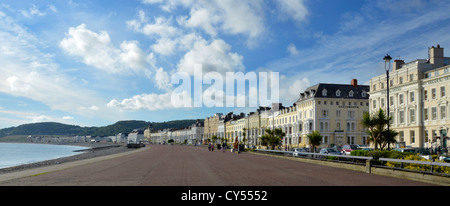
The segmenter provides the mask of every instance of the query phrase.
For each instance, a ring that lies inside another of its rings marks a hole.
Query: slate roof
[[[359,85],[355,88],[353,85],[341,84],[332,84],[320,83],[306,89],[304,92],[300,93],[300,96],[297,102],[312,98],[330,98],[353,99],[369,99],[369,95],[368,93],[370,90],[370,86],[366,85]],[[351,92],[353,92],[353,96],[350,95]],[[340,90],[340,96],[339,93]]]

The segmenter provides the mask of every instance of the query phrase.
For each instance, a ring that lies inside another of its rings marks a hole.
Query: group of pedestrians
[[[225,152],[227,148],[227,145],[224,141],[220,147],[220,144],[218,144],[218,149],[221,149],[222,152]],[[208,146],[208,150],[210,151],[214,151],[215,146],[214,145],[213,143],[209,143]]]

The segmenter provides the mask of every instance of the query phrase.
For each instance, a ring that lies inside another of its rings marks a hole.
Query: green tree
[[[387,146],[390,144],[395,144],[397,142],[396,137],[399,133],[397,131],[389,129],[389,133],[387,129],[382,132],[382,139],[380,141],[380,149],[382,150]]]
[[[272,129],[267,129],[266,128],[265,133],[267,133],[260,138],[263,145],[265,145],[270,146],[272,150],[276,147],[281,144],[282,137],[283,138],[286,134],[281,130],[283,129],[278,129],[270,130]]]
[[[243,138],[242,140],[244,144],[245,145],[247,141],[246,134],[246,130],[248,129],[244,128],[243,129],[243,134],[242,132]]]
[[[399,133],[389,129],[389,137],[387,130],[387,125],[390,124],[391,117],[386,116],[385,112],[381,108],[371,115],[367,112],[364,113],[362,123],[363,126],[368,129],[366,132],[369,136],[368,141],[369,143],[373,143],[375,148],[376,149],[380,148],[381,150],[387,145],[391,143],[396,143],[395,137]]]
[[[315,152],[315,148],[320,145],[323,137],[322,136],[319,131],[313,131],[313,132],[307,135],[307,137],[309,140],[310,145],[312,146],[313,150],[312,152]]]
[[[213,135],[211,138],[213,142],[214,144],[218,138],[216,135]]]

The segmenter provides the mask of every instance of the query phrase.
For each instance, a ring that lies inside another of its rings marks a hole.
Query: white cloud
[[[281,17],[283,18],[289,18],[293,20],[298,23],[302,23],[306,20],[309,13],[305,5],[305,0],[275,0],[278,4],[280,11],[279,13],[282,13],[279,15],[286,15]]]
[[[42,52],[40,48],[42,44],[38,38],[16,23],[14,19],[6,15],[0,16],[0,26],[1,30],[0,41],[0,62],[2,62],[0,66],[0,92],[14,96],[21,97],[38,102],[48,106],[51,110],[68,112],[93,117],[108,118],[111,114],[103,113],[100,107],[95,115],[79,110],[80,106],[90,107],[87,105],[102,105],[106,104],[100,95],[90,89],[85,88],[76,78],[69,76],[54,62],[53,55]],[[22,118],[27,116],[32,118],[24,118],[30,120],[45,119],[45,115],[38,114],[28,115],[22,114]]]
[[[71,116],[63,116],[62,119],[67,120],[72,120],[75,118]]]
[[[198,29],[205,32],[212,37],[216,37],[220,33],[228,35],[241,35],[247,37],[247,46],[252,47],[257,44],[258,40],[262,39],[268,30],[265,25],[264,6],[264,1],[260,0],[245,1],[235,0],[203,0],[197,1],[185,0],[181,1],[177,0],[175,1],[145,0],[141,3],[148,4],[162,4],[162,10],[169,11],[177,6],[181,6],[190,10],[190,16],[177,16],[177,23],[185,28]],[[161,37],[167,37],[180,31],[171,25],[171,21],[162,17],[155,18],[155,23],[144,22],[140,11],[140,20],[133,20],[127,22],[129,26],[140,32],[150,35],[158,35]]]
[[[162,17],[158,17],[154,18],[154,23],[149,23],[145,13],[144,11],[140,10],[139,13],[139,20],[131,20],[126,22],[128,26],[134,30],[134,31],[139,32],[151,37],[158,38],[156,37],[166,38],[174,36],[180,33],[180,32],[176,27],[172,26],[172,22],[170,19]]]
[[[295,103],[296,100],[298,100],[300,92],[303,92],[307,87],[312,86],[310,80],[306,77],[302,79],[292,78],[287,78],[283,80],[280,86],[280,92],[279,90],[280,98],[281,99],[287,102],[286,103],[290,104]]]
[[[167,91],[171,89],[172,87],[172,86],[169,79],[169,75],[165,72],[163,68],[160,68],[156,70],[155,79],[158,89],[162,89]]]
[[[60,46],[67,54],[81,58],[83,63],[109,73],[121,73],[123,74],[130,71],[134,71],[136,73],[147,70],[147,67],[152,60],[151,59],[152,55],[146,56],[144,52],[139,48],[139,43],[136,41],[126,41],[122,42],[119,50],[112,45],[109,35],[105,30],[98,33],[93,32],[86,28],[86,24],[82,24],[74,28],[71,27],[63,40],[60,42]]]
[[[296,47],[295,44],[291,43],[287,48],[287,50],[291,55],[295,55],[294,56],[299,54],[299,52]]]
[[[30,18],[34,16],[44,16],[47,14],[44,12],[39,11],[39,8],[35,5],[33,5],[28,11],[22,10],[21,11],[21,12],[25,17]]]
[[[185,92],[180,94],[169,92],[162,94],[148,94],[136,95],[131,98],[125,99],[119,102],[118,100],[111,100],[107,105],[108,108],[113,108],[121,110],[133,110],[131,111],[140,110],[158,111],[160,110],[188,107],[192,106],[192,100],[190,96]],[[183,98],[177,98],[172,95],[179,95]]]
[[[230,52],[231,46],[226,43],[222,40],[218,39],[219,40],[215,40],[208,44],[206,40],[196,42],[191,50],[185,54],[178,64],[178,70],[182,72],[186,72],[191,75],[195,74],[194,73],[194,64],[202,64],[203,73],[215,71],[223,74],[226,72],[244,71],[245,69],[243,62],[243,56],[239,55],[240,54]]]

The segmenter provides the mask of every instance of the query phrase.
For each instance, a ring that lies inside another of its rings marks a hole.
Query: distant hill
[[[94,136],[110,136],[115,135],[119,133],[130,133],[134,129],[143,129],[147,128],[151,124],[153,129],[182,128],[190,126],[198,120],[177,120],[165,122],[150,122],[134,120],[130,120],[128,121],[119,121],[114,124],[106,126],[100,127],[84,127],[53,122],[49,122],[26,124],[15,127],[0,129],[0,137],[15,135],[58,135],[67,136],[74,135],[85,136],[89,135]]]

